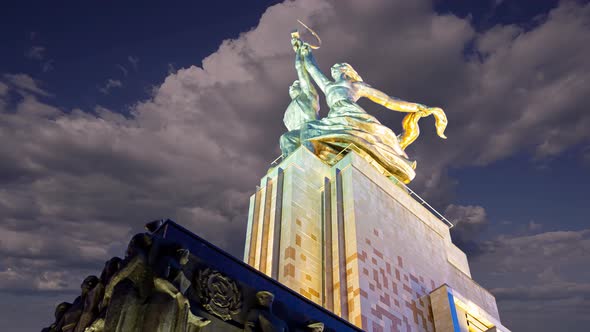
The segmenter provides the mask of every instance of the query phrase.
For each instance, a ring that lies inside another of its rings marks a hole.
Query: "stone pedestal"
[[[327,165],[302,146],[262,178],[260,186],[251,199],[244,259],[247,263],[329,310],[367,331],[471,331],[468,316],[476,318],[486,329],[508,330],[501,326],[494,297],[471,279],[466,255],[452,243],[448,226],[436,217],[403,189],[381,174],[367,161],[354,152],[350,152],[334,166]],[[440,300],[443,285],[445,294],[457,294],[460,299],[446,302]],[[453,329],[448,330],[448,316]],[[453,325],[453,319],[464,323]]]

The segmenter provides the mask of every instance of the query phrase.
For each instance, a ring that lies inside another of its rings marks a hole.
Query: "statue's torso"
[[[347,100],[352,102],[356,102],[359,99],[358,90],[354,85],[355,84],[345,80],[340,81],[332,82],[326,85],[325,92],[327,105],[331,108],[336,103],[343,100]]]
[[[285,125],[289,131],[300,129],[303,124],[310,121],[317,120],[318,116],[319,106],[311,100],[307,95],[301,94],[291,101],[284,115],[283,121]]]

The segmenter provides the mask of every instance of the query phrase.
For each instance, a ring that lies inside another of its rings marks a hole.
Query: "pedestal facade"
[[[451,242],[449,228],[403,189],[381,174],[367,161],[354,152],[350,152],[334,166],[327,165],[305,148],[300,148],[263,177],[259,188],[251,198],[244,260],[252,266],[366,331],[492,331],[509,331],[500,324],[494,297],[471,279],[467,259],[464,253]]]

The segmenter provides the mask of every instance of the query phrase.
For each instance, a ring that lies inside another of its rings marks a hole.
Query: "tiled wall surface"
[[[322,205],[324,178],[329,175],[330,168],[308,151],[300,149],[268,173],[261,181],[260,187],[251,198],[247,239],[244,258],[249,264],[293,289],[312,301],[321,305],[323,301],[323,270]]]
[[[363,159],[352,151],[334,166],[328,166],[302,147],[262,178],[260,188],[251,199],[245,257],[245,261],[308,298],[367,331],[435,331],[435,327],[429,293],[443,284],[459,289],[461,294],[471,300],[493,317],[498,316],[494,297],[471,280],[466,256],[451,243],[449,228],[404,191],[378,172]]]

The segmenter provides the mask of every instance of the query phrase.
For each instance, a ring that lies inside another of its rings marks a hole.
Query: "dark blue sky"
[[[497,232],[523,231],[517,227],[522,227],[531,222],[543,225],[544,231],[553,230],[577,230],[588,226],[588,214],[590,210],[588,203],[588,184],[590,180],[589,166],[580,160],[579,153],[580,147],[574,147],[558,158],[543,162],[535,161],[533,156],[525,152],[516,156],[497,162],[485,167],[470,167],[452,171],[452,176],[457,179],[456,194],[458,203],[467,204],[485,203],[491,222],[499,226],[490,230]]]
[[[280,1],[260,1],[245,3],[238,1],[202,1],[154,3],[147,5],[142,1],[131,1],[117,4],[100,1],[50,3],[35,1],[21,1],[4,4],[2,10],[0,41],[4,47],[0,72],[25,72],[34,75],[43,81],[57,98],[59,105],[65,109],[78,108],[90,108],[97,104],[124,111],[129,105],[140,99],[147,98],[152,87],[161,83],[171,65],[177,68],[199,65],[202,59],[216,50],[222,40],[238,37],[239,33],[252,29],[268,6]],[[96,95],[97,86],[102,86],[108,78],[120,79],[125,87],[108,96]],[[34,46],[44,46],[44,63],[22,56]],[[138,58],[141,71],[135,69],[129,61],[129,56]],[[52,70],[43,73],[42,64],[51,61]],[[127,77],[116,65],[121,65],[129,72]]]
[[[277,107],[282,111],[288,101],[287,88],[295,72],[282,70],[280,63],[290,64],[271,33],[274,28],[286,36],[296,25],[291,17],[287,20],[279,9],[269,14],[266,9],[282,1],[229,1],[66,1],[5,1],[0,6],[0,156],[0,235],[19,239],[0,246],[0,278],[17,270],[20,277],[0,285],[0,293],[39,293],[39,309],[51,316],[54,290],[40,287],[34,276],[50,279],[65,271],[76,271],[70,279],[62,278],[58,291],[71,292],[90,265],[99,270],[106,254],[97,249],[83,259],[67,256],[89,243],[110,253],[121,253],[125,241],[148,219],[171,217],[182,223],[197,215],[208,222],[185,225],[238,256],[244,231],[247,200],[268,163],[277,155],[282,115],[271,116]],[[512,0],[435,0],[431,3],[391,1],[391,13],[370,16],[377,33],[358,8],[333,1],[329,7],[315,8],[318,2],[308,1],[310,22],[315,20],[326,43],[318,53],[320,61],[350,54],[350,61],[386,92],[402,91],[445,107],[449,118],[448,141],[439,143],[426,123],[420,138],[409,151],[419,157],[416,182],[409,185],[441,211],[473,221],[454,234],[472,259],[473,277],[488,289],[504,289],[526,284],[499,255],[538,242],[547,245],[565,233],[579,237],[572,250],[587,249],[590,208],[590,136],[575,125],[590,123],[585,107],[590,91],[577,93],[568,82],[579,78],[583,82],[590,69],[588,62],[588,1]],[[548,256],[520,257],[523,265],[545,266],[546,270],[524,269],[534,285],[587,282],[588,268],[572,268],[589,262],[586,254],[561,263]],[[424,54],[390,50],[384,59],[355,48],[329,27],[340,24],[339,15],[359,32],[355,39],[361,48],[376,47],[366,36],[378,35],[385,40],[397,36]],[[131,111],[141,113],[140,120],[122,125],[108,113],[85,123],[76,116],[46,119],[7,117],[30,110],[51,113],[51,106],[68,115],[80,108],[84,114],[98,115],[100,107],[128,117]],[[515,327],[528,328],[529,305],[543,303],[531,293],[531,298],[517,303],[499,298],[500,311]],[[242,68],[255,69],[270,83],[262,84],[255,97],[250,95],[255,84],[225,81],[240,77]],[[266,50],[255,53],[247,45],[263,48],[254,38],[246,42],[240,36],[257,28],[279,54]],[[413,18],[446,28],[436,34],[416,28]],[[215,81],[223,95],[193,96],[207,90],[205,80]],[[514,148],[503,156],[485,154],[509,140]],[[212,54],[220,67],[199,71],[204,58]],[[376,115],[395,130],[402,117]],[[50,254],[37,253],[20,243],[36,242]],[[510,135],[511,125],[525,119],[530,126],[513,127],[524,135]],[[259,57],[236,65],[233,55]],[[391,58],[408,72],[400,74],[392,69]],[[229,131],[221,136],[216,125],[227,122]],[[232,47],[217,51],[224,40],[233,39]],[[554,150],[546,154],[538,153],[544,142]],[[55,236],[63,233],[66,244],[55,245]],[[535,277],[553,273],[559,275],[549,281]],[[482,130],[481,136],[468,130],[469,123]],[[264,12],[271,29],[259,25]],[[504,267],[500,276],[488,262]],[[572,319],[573,325],[586,319],[580,314]],[[463,51],[461,59],[453,58],[455,48]],[[0,312],[10,304],[0,298]],[[139,134],[129,128],[136,126],[148,133]],[[538,109],[538,120],[526,112]],[[3,198],[3,187],[14,201]],[[30,92],[31,84],[42,91]],[[196,120],[184,113],[199,114]],[[408,19],[396,12],[404,9]],[[435,175],[438,164],[444,171]],[[452,74],[445,77],[445,65]],[[293,4],[304,15],[307,11]]]
[[[532,25],[531,19],[540,15],[544,15],[557,6],[558,2],[554,0],[512,1],[483,0],[481,1],[457,0],[438,0],[434,1],[434,9],[439,13],[450,13],[462,17],[471,17],[474,26],[477,30],[482,31],[490,28],[498,24],[519,24],[529,27]]]
[[[170,67],[181,68],[200,64],[202,59],[216,50],[223,39],[233,38],[255,27],[262,13],[270,6],[281,2],[261,0],[244,2],[237,1],[201,1],[154,3],[147,4],[141,1],[129,1],[117,4],[99,1],[49,3],[37,1],[15,1],[3,4],[0,25],[0,43],[4,44],[0,71],[5,73],[24,72],[35,76],[51,87],[51,91],[57,98],[57,104],[66,110],[74,108],[91,108],[98,104],[124,112],[132,104],[141,99],[147,98],[153,86],[161,83]],[[496,0],[471,1],[467,0],[442,1],[436,0],[433,9],[442,14],[448,13],[462,17],[470,17],[476,29],[485,29],[497,24],[515,24],[530,25],[531,18],[545,14],[557,5],[557,1],[551,0],[523,1],[503,1],[498,6]],[[125,87],[106,96],[96,94],[97,87],[103,86],[109,78],[121,80]],[[22,56],[35,46],[44,47],[42,62]],[[137,72],[128,60],[129,56],[138,58],[141,70]],[[47,63],[53,68],[45,73],[41,67]],[[128,72],[127,77],[117,65],[123,66]]]

